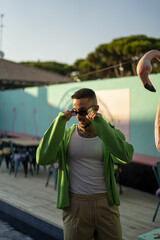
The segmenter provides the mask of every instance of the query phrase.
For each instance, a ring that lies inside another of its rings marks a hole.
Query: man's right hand
[[[72,116],[72,115],[71,111],[67,110],[66,110],[63,112],[65,115],[68,122]]]

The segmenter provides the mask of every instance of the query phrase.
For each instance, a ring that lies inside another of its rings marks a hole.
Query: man
[[[118,206],[120,203],[114,175],[114,163],[128,163],[132,161],[133,149],[132,145],[125,141],[125,137],[119,130],[114,128],[103,119],[102,115],[97,112],[99,108],[95,93],[92,89],[83,88],[73,94],[72,99],[73,111],[67,110],[57,116],[49,128],[44,135],[37,150],[37,163],[43,165],[48,165],[59,161],[57,207],[63,210],[64,236],[64,240],[92,240],[93,238],[97,240],[122,240],[122,235]],[[70,120],[74,114],[78,121],[78,125],[74,125],[67,129],[65,129],[66,122]]]

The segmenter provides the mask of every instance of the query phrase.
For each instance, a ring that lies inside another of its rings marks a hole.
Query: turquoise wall
[[[21,90],[11,90],[0,92],[0,130],[5,130],[13,132],[35,136],[42,136],[52,121],[57,115],[59,111],[63,111],[66,109],[72,109],[71,100],[70,96],[78,89],[84,87],[92,88],[94,90],[100,90],[119,89],[130,88],[130,142],[134,145],[135,153],[143,154],[160,157],[160,153],[156,149],[154,141],[154,122],[156,114],[160,93],[160,74],[151,74],[150,79],[157,91],[155,94],[144,89],[141,82],[137,76],[120,78],[81,82],[69,83],[37,88],[38,87],[28,88]],[[77,121],[73,117],[67,124],[68,127]]]

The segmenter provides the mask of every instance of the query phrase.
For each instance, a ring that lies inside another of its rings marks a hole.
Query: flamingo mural
[[[34,108],[33,111],[33,116],[35,128],[35,136],[37,139],[38,135],[38,131],[37,124],[35,116],[36,116],[36,108]]]
[[[52,124],[53,118],[53,102],[50,98],[49,103],[49,104],[51,108],[51,111],[50,120]]]
[[[24,133],[25,135],[26,132],[25,121],[24,108],[24,100],[22,103],[22,109],[23,119]]]
[[[13,114],[12,127],[12,132],[14,132],[15,123],[17,115],[15,106],[13,109]]]
[[[5,131],[6,129],[6,118],[5,109],[5,105],[6,105],[4,101],[3,104],[3,127]]]

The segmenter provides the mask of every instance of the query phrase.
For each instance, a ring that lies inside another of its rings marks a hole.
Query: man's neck
[[[86,137],[95,137],[97,134],[96,133],[93,125],[91,125],[85,128],[84,126],[84,128],[79,126],[78,124],[78,126],[79,134],[82,135],[84,135]]]

